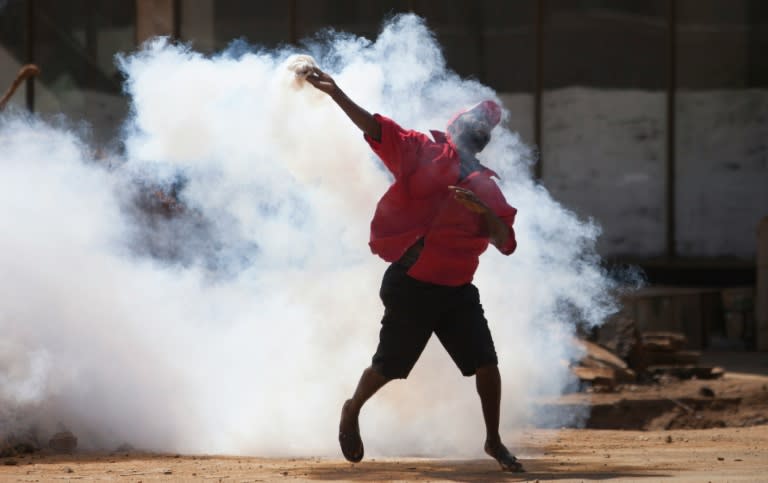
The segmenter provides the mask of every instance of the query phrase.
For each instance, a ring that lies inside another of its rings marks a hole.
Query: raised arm
[[[33,64],[27,64],[22,67],[11,85],[0,100],[0,111],[2,111],[19,86],[28,78],[38,75],[40,72],[39,68]]]
[[[328,94],[345,113],[355,125],[371,138],[376,141],[381,141],[381,126],[374,116],[351,100],[336,84],[333,78],[318,68],[313,68],[311,73],[306,78],[307,81],[319,90]]]

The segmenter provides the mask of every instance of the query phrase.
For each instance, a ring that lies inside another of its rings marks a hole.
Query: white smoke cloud
[[[125,156],[108,170],[75,135],[35,119],[0,116],[0,268],[4,274],[0,310],[0,327],[6,338],[0,348],[0,397],[5,406],[31,415],[43,432],[64,423],[86,447],[111,448],[125,442],[141,448],[170,451],[275,455],[338,455],[336,437],[339,411],[376,348],[382,306],[377,294],[385,263],[371,255],[367,246],[369,220],[390,179],[357,130],[329,98],[307,85],[298,89],[285,63],[291,51],[208,56],[157,39],[120,60],[133,109],[124,131]],[[576,322],[596,326],[610,310],[612,285],[592,254],[598,227],[578,220],[529,177],[530,152],[514,133],[498,128],[481,158],[502,176],[501,186],[509,202],[519,210],[516,228],[520,248],[509,258],[490,250],[483,256],[476,280],[496,343],[504,385],[501,431],[509,437],[534,418],[537,397],[559,394],[571,377],[562,362],[573,354],[567,342]],[[496,95],[491,89],[447,71],[439,46],[418,17],[400,15],[387,24],[375,42],[344,35],[307,44],[307,49],[357,103],[418,130],[441,129],[456,110]],[[389,383],[364,409],[361,421],[367,454],[477,455],[485,433],[473,379],[464,379],[434,338],[408,380]],[[147,218],[135,206],[143,185],[163,187],[180,178],[185,181],[179,195],[187,210],[177,218]],[[6,431],[15,429],[8,418],[0,417]]]

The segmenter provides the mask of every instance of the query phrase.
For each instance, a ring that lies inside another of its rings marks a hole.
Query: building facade
[[[298,43],[327,27],[374,39],[384,19],[402,11],[422,15],[441,43],[450,69],[495,88],[512,114],[508,125],[539,153],[535,173],[555,197],[584,217],[594,218],[604,227],[598,250],[609,259],[641,264],[655,281],[682,283],[753,283],[758,223],[768,212],[768,54],[768,2],[757,0],[273,0],[7,0],[0,5],[0,85],[8,85],[22,63],[39,63],[43,75],[25,85],[11,103],[51,117],[62,113],[100,144],[114,139],[128,108],[113,55],[134,50],[142,41],[155,35],[169,35],[205,53],[217,52],[237,38],[265,48]]]

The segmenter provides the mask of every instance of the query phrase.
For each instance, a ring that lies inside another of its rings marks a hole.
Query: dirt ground
[[[374,459],[353,466],[339,459],[266,459],[262,458],[125,454],[117,455],[29,456],[17,458],[15,466],[0,466],[0,481],[143,481],[213,481],[236,482],[277,481],[439,481],[462,482],[499,481],[581,481],[587,480],[642,481],[670,480],[683,482],[732,481],[768,481],[768,424],[745,428],[721,428],[702,430],[642,431],[603,430],[530,430],[523,435],[524,445],[518,453],[528,470],[522,474],[500,473],[492,460]]]
[[[530,429],[523,431],[515,451],[528,471],[522,474],[502,473],[491,459],[461,460],[411,458],[374,458],[354,466],[340,459],[301,458],[297,459],[193,455],[161,455],[136,452],[105,454],[80,454],[58,455],[41,452],[0,459],[0,481],[189,481],[253,482],[258,481],[438,481],[461,482],[497,481],[586,481],[590,480],[707,482],[726,481],[768,481],[768,375],[768,356],[760,356],[758,370],[747,372],[729,372],[721,379],[705,381],[663,380],[655,384],[623,386],[616,392],[569,395],[549,404],[589,404],[593,410],[587,429]]]
[[[568,394],[545,404],[553,406],[588,406],[590,415],[585,427],[592,429],[651,430],[700,429],[768,425],[768,377],[760,374],[728,372],[722,378],[711,380],[681,380],[662,378],[657,383],[622,385],[616,391],[605,392]]]

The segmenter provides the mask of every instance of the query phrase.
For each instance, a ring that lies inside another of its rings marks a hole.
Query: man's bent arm
[[[485,221],[491,243],[495,246],[500,249],[505,246],[508,241],[511,234],[509,226],[490,209],[486,209],[483,214],[484,221]]]
[[[470,210],[482,216],[485,223],[489,241],[505,254],[504,250],[513,235],[512,228],[502,219],[485,203],[476,196],[472,191],[456,186],[449,186],[449,189],[453,191],[455,199]]]

